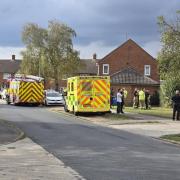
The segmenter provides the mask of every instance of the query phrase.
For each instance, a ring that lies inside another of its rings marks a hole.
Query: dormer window
[[[150,76],[151,74],[151,66],[149,65],[145,65],[144,68],[144,75],[146,76]]]
[[[109,73],[109,64],[103,64],[103,74],[108,75]]]

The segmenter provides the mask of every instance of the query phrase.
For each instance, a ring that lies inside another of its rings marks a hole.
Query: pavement
[[[7,145],[1,145],[0,148],[0,179],[3,180],[58,180],[78,180],[83,179],[79,174],[69,167],[65,166],[63,162],[55,157],[51,154],[49,153],[40,146],[32,141],[31,139],[27,138],[24,139]]]
[[[65,166],[63,162],[57,158],[27,137],[25,135],[21,130],[13,124],[9,122],[0,119],[0,180],[58,180],[79,180],[84,179],[75,171],[71,168],[67,166]],[[5,104],[4,101],[0,100],[0,104]]]
[[[23,132],[14,125],[6,121],[0,120],[0,180],[40,180],[40,179],[47,180],[51,179],[54,180],[73,180],[77,179],[79,180],[84,178],[71,168],[64,165],[64,163],[59,159],[58,159],[34,142],[29,138],[24,136]],[[163,118],[159,118],[152,116],[138,115],[135,116],[138,117],[133,119],[122,121],[114,121],[106,119],[101,116],[88,116],[76,117],[86,120],[90,121],[93,123],[105,126],[112,128],[124,130],[132,133],[139,134],[147,136],[156,137],[156,138],[166,134],[176,134],[180,132],[180,121],[172,121],[169,119]],[[63,109],[58,107],[52,109],[56,111],[63,113]],[[130,114],[128,115],[134,117],[134,114]],[[0,101],[0,105],[5,102]]]

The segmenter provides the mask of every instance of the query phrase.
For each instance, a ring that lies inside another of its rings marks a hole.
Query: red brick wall
[[[101,60],[99,61],[99,65],[100,75],[104,75],[102,74],[103,68],[103,64],[109,64],[109,67],[110,75],[128,67],[131,67],[138,71],[139,73],[144,74],[144,65],[150,65],[151,67],[151,76],[148,76],[154,80],[159,81],[159,76],[157,64],[157,61],[145,51],[140,47],[133,41],[131,40],[129,40],[126,42],[121,46],[113,51],[108,55]]]

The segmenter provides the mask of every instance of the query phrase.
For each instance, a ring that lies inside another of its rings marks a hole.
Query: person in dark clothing
[[[122,96],[122,99],[120,111],[121,113],[125,113],[123,111],[124,103],[125,105],[124,98],[124,92],[122,88],[120,91],[120,92]]]
[[[114,92],[113,88],[112,87],[110,94],[110,108],[112,108],[113,104]]]
[[[145,90],[145,108],[148,109],[149,109],[149,101],[150,95],[149,90]]]
[[[133,96],[133,108],[138,108],[139,106],[139,92],[137,88],[135,88]]]
[[[180,94],[179,90],[176,90],[176,94],[172,97],[173,105],[173,120],[176,120],[174,119],[179,120],[180,110]]]

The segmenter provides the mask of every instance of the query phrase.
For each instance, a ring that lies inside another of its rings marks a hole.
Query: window
[[[74,91],[74,83],[72,81],[71,86],[71,91]]]
[[[70,83],[68,83],[68,91],[70,91]]]
[[[7,73],[3,73],[3,79],[7,79],[11,77],[11,74]]]
[[[109,64],[103,64],[103,74],[109,74]]]
[[[144,75],[146,76],[150,76],[151,74],[151,66],[149,65],[145,65],[144,68]]]
[[[83,82],[82,85],[82,91],[91,91],[92,89],[92,82],[90,81],[85,81],[87,82]]]

